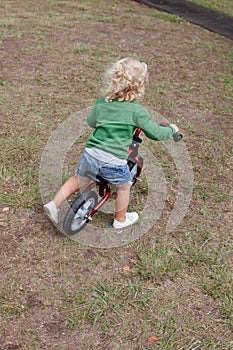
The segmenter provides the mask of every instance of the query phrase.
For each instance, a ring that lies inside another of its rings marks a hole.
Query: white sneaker
[[[58,222],[58,210],[54,202],[52,201],[51,201],[45,205],[44,206],[45,213],[47,214],[47,215],[51,220],[52,221],[57,224]]]
[[[137,213],[136,212],[132,212],[130,213],[126,213],[126,220],[122,222],[118,221],[115,219],[114,218],[113,227],[116,229],[120,229],[131,225],[135,223],[138,219],[139,218]]]

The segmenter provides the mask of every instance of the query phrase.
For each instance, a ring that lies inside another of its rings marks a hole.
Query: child
[[[134,131],[138,127],[142,129],[146,136],[154,140],[166,140],[172,137],[178,131],[178,127],[173,124],[165,128],[156,124],[151,118],[146,109],[135,101],[144,94],[144,88],[147,81],[147,65],[143,62],[130,58],[124,58],[115,63],[106,73],[106,80],[104,96],[97,101],[92,109],[90,114],[87,119],[87,123],[91,127],[95,129],[87,141],[85,150],[80,160],[76,174],[67,181],[56,194],[53,200],[44,206],[46,212],[53,222],[58,223],[58,209],[64,200],[91,181],[85,175],[86,170],[91,170],[118,187],[115,206],[115,217],[113,223],[114,229],[120,229],[133,224],[138,220],[138,214],[135,212],[127,212],[129,201],[131,175],[127,164],[128,148],[131,142]]]

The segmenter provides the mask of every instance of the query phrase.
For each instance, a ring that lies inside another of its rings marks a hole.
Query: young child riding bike
[[[82,156],[79,162],[76,174],[67,181],[64,184],[57,193],[52,201],[44,205],[45,212],[54,223],[58,223],[58,216],[59,208],[63,202],[72,194],[88,184],[91,180],[85,176],[86,171],[90,170],[105,179],[111,184],[116,185],[117,191],[115,206],[115,214],[113,224],[114,229],[120,229],[133,224],[138,220],[138,214],[135,212],[127,212],[130,197],[131,177],[128,165],[127,166],[128,148],[131,143],[133,134],[136,128],[140,128],[148,138],[159,141],[170,139],[175,133],[179,131],[177,125],[171,124],[165,128],[155,123],[151,118],[148,111],[136,101],[144,95],[145,85],[148,79],[147,64],[132,58],[125,58],[118,61],[106,72],[105,81],[105,87],[103,97],[97,100],[90,113],[87,119],[87,123],[94,130],[86,143],[86,147]]]

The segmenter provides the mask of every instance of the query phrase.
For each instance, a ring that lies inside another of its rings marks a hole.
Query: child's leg
[[[134,224],[138,219],[138,215],[136,212],[132,212],[128,213],[127,210],[129,202],[130,193],[130,189],[131,185],[130,184],[126,184],[126,185],[119,186],[117,189],[117,193],[115,209],[115,218],[113,223],[113,227],[116,229],[121,229],[130,225]]]
[[[125,184],[127,185],[118,186],[117,189],[117,194],[115,208],[115,218],[117,221],[124,222],[126,219],[126,212],[128,207],[130,194],[130,189],[131,185],[129,184]]]
[[[76,175],[65,182],[64,184],[57,193],[52,201],[51,201],[45,205],[44,206],[45,211],[49,217],[53,222],[57,224],[58,222],[58,209],[61,205],[65,199],[66,199],[72,194],[77,191],[81,188],[87,185],[90,181],[90,179],[81,177],[76,174]]]
[[[87,185],[90,181],[90,179],[81,177],[79,175],[75,174],[75,175],[65,182],[55,196],[53,200],[53,201],[58,209],[64,201],[65,200],[71,195],[77,191],[81,188]]]

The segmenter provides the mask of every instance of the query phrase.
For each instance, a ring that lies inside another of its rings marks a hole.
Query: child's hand
[[[175,128],[176,133],[179,132],[179,128],[174,124],[170,124],[169,126],[171,126],[174,130]]]

